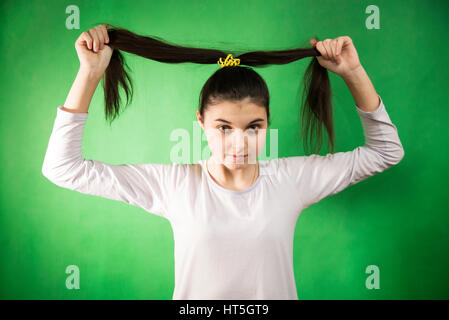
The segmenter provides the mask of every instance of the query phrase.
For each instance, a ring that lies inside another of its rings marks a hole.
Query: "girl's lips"
[[[232,156],[234,160],[239,159],[243,159],[247,157],[248,155],[241,156],[231,155],[229,156]]]

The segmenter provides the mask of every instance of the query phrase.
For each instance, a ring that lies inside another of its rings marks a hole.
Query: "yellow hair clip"
[[[232,54],[228,54],[224,62],[221,57],[217,63],[222,67],[222,68],[226,66],[238,66],[240,63],[240,59],[234,59],[232,56]]]

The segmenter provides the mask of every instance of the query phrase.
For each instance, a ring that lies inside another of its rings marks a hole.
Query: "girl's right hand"
[[[82,32],[78,39],[75,41],[75,46],[80,63],[80,68],[99,75],[102,76],[110,61],[113,50],[107,43],[109,43],[109,38],[107,30],[107,26],[99,25],[99,26],[92,28],[86,32]]]

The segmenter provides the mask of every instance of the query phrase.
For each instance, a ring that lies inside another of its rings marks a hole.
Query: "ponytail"
[[[298,120],[301,124],[302,129],[299,141],[304,137],[304,149],[307,154],[307,144],[312,145],[314,139],[318,140],[313,152],[318,153],[322,145],[322,130],[324,125],[328,138],[328,145],[334,153],[334,134],[330,82],[327,69],[321,66],[316,57],[321,55],[316,48],[298,48],[278,51],[256,51],[248,52],[233,57],[240,59],[240,66],[219,68],[206,82],[201,91],[199,109],[201,116],[210,103],[222,100],[238,100],[248,97],[254,102],[265,108],[267,112],[267,118],[270,119],[269,108],[269,93],[265,82],[259,74],[249,67],[260,67],[285,64],[307,57],[313,57],[305,72],[303,80],[303,97]],[[105,101],[105,118],[111,123],[121,113],[119,87],[121,86],[126,95],[126,106],[131,102],[133,94],[133,86],[128,72],[129,68],[121,52],[126,52],[156,61],[168,63],[179,63],[216,64],[220,58],[225,58],[229,52],[213,49],[187,47],[174,44],[155,36],[150,37],[136,34],[126,29],[120,28],[109,24],[108,33],[110,40],[108,44],[113,50],[110,62],[103,76],[103,82]]]

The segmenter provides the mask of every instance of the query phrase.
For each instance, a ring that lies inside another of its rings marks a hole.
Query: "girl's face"
[[[265,143],[268,121],[266,112],[264,107],[249,102],[249,98],[238,102],[222,102],[218,104],[208,106],[203,119],[197,110],[197,118],[206,135],[209,147],[211,151],[214,162],[220,163],[231,169],[243,168],[249,164],[255,164],[257,158],[262,150]]]

